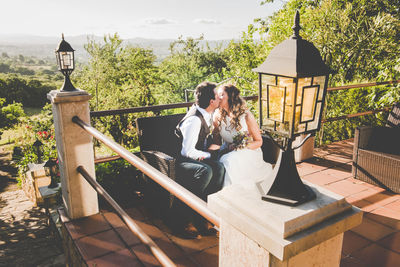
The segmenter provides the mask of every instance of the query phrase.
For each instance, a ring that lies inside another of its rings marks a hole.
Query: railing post
[[[61,178],[62,196],[66,212],[71,219],[89,216],[98,213],[98,197],[96,192],[84,178],[78,173],[77,168],[79,165],[83,166],[92,177],[95,177],[94,160],[94,155],[92,141],[92,137],[72,121],[72,117],[77,116],[90,125],[89,100],[92,96],[83,90],[73,91],[59,91],[53,90],[47,96],[52,103],[52,107],[54,122],[59,165]]]

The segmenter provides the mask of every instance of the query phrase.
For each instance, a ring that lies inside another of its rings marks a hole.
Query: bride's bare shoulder
[[[250,110],[246,110],[244,114],[245,114],[246,121],[255,120],[255,118],[253,114]]]

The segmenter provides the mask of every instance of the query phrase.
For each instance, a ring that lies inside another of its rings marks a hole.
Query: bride
[[[219,108],[214,115],[214,126],[215,132],[219,135],[222,142],[221,150],[223,154],[218,161],[222,162],[226,170],[223,188],[232,184],[239,184],[251,186],[260,181],[266,179],[272,170],[272,165],[264,161],[261,149],[262,139],[259,127],[254,116],[250,111],[246,109],[245,102],[241,96],[238,88],[231,84],[227,84],[218,89],[218,95],[220,98],[220,104]]]

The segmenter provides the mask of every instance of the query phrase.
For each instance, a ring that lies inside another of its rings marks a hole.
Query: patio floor
[[[364,211],[364,215],[362,224],[345,233],[342,252],[341,266],[345,267],[350,266],[354,267],[361,266],[400,266],[400,195],[391,193],[383,189],[352,178],[351,168],[353,145],[352,140],[345,140],[315,150],[313,158],[297,165],[301,178],[326,188],[345,197],[348,202],[358,207]],[[194,240],[185,240],[172,235],[160,220],[153,219],[142,207],[126,209],[129,215],[137,221],[139,225],[164,251],[178,266],[218,266],[218,237],[205,237]],[[136,244],[127,246],[133,251],[139,261],[147,265],[157,264],[154,258],[143,251],[143,245]],[[111,225],[116,225],[115,221],[120,219],[104,211],[101,220],[105,220]],[[103,258],[111,255],[98,256],[88,262],[95,263],[100,267]],[[121,228],[121,223],[116,224]]]

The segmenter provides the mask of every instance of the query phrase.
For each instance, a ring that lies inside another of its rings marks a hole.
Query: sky
[[[254,18],[269,16],[283,5],[283,1],[275,0],[273,4],[260,6],[260,0],[129,0],[2,0],[2,10],[0,18],[0,34],[10,34],[14,35],[25,34],[40,36],[59,36],[63,32],[65,36],[88,35],[96,35],[101,36],[117,32],[121,38],[125,39],[138,37],[160,39],[176,39],[180,36],[187,37],[199,37],[202,33],[207,40],[214,40],[239,38]]]

